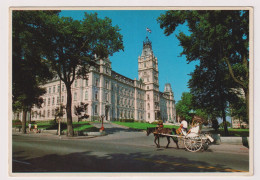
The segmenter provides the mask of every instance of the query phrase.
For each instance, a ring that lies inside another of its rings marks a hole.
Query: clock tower
[[[158,74],[159,76],[158,69],[158,61],[153,52],[152,47],[152,43],[147,36],[143,43],[143,48],[141,56],[138,57],[138,74],[139,80],[141,80],[145,85],[145,90],[146,98],[145,96],[146,102],[146,120],[150,122],[152,122],[159,119],[160,106],[159,104],[160,100],[159,91],[159,87]]]

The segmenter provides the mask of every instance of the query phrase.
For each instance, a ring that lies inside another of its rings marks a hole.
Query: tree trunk
[[[249,109],[249,90],[248,89],[244,89],[245,95],[246,106],[247,118],[246,120],[249,124],[249,112],[250,114]]]
[[[72,136],[74,135],[72,123],[72,115],[71,111],[72,99],[71,89],[70,85],[67,85],[66,83],[67,95],[67,103],[66,107],[67,119],[67,136]]]
[[[26,119],[27,111],[25,110],[21,111],[23,112],[22,119],[22,133],[25,134],[26,134]]]
[[[229,135],[226,121],[226,113],[224,107],[222,110],[222,115],[224,128],[224,132],[225,136],[228,136]]]
[[[30,113],[29,111],[30,115],[28,123],[31,123],[31,118],[32,110],[30,108]]]

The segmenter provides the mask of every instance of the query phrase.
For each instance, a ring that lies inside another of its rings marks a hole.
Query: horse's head
[[[148,137],[150,133],[151,133],[148,127],[146,130],[146,134]]]
[[[149,136],[154,130],[154,128],[147,128],[146,130],[147,134],[145,135]]]

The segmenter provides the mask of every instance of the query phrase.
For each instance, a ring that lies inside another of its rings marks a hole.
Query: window
[[[62,93],[64,90],[64,85],[62,85]]]
[[[45,117],[45,110],[43,110],[42,118],[43,117]]]
[[[150,100],[149,95],[147,95],[147,100]]]
[[[148,119],[150,119],[150,113],[148,113]]]
[[[88,79],[86,79],[85,82],[85,86],[88,86]]]
[[[85,94],[85,100],[88,100],[88,91],[86,89]]]
[[[149,86],[147,86],[147,89],[149,89]]]
[[[109,98],[108,93],[105,94],[106,98],[106,102],[109,102]]]
[[[57,104],[61,103],[60,102],[60,97],[57,97]]]
[[[52,114],[50,115],[54,116],[54,114],[55,110],[53,108],[52,110]]]
[[[52,105],[54,105],[55,101],[55,97],[53,97],[52,100]]]
[[[78,100],[77,99],[77,92],[74,92],[74,101]]]
[[[146,62],[144,62],[144,67],[146,67]]]
[[[98,87],[99,81],[99,79],[97,77],[95,81],[95,86]]]
[[[62,103],[64,100],[64,96],[62,96],[61,101]]]
[[[75,87],[77,87],[77,80],[75,80],[75,84],[74,82]]]
[[[51,87],[49,87],[49,95],[51,92]]]
[[[51,116],[50,115],[50,110],[48,110],[47,113],[47,117]]]
[[[53,93],[55,93],[55,86],[53,86]]]
[[[97,102],[98,98],[98,91],[95,91],[95,99]]]
[[[43,102],[43,106],[46,106],[46,99],[44,99]]]
[[[94,106],[95,110],[94,108],[94,112],[96,115],[98,111],[96,110],[98,109],[97,105]]]
[[[150,104],[148,102],[147,109],[150,110]]]
[[[107,89],[109,89],[109,84],[107,80],[105,83],[106,90]]]
[[[60,85],[58,85],[57,88],[57,92],[60,92]]]
[[[50,98],[48,98],[48,107],[50,104]]]

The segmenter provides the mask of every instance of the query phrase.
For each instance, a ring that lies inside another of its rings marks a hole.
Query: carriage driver
[[[187,130],[188,124],[186,120],[183,118],[182,117],[180,128],[177,129],[177,133],[179,134],[183,134],[182,133],[183,130],[186,134]]]

